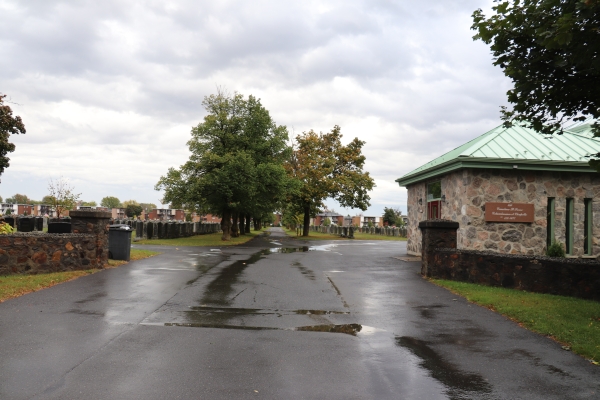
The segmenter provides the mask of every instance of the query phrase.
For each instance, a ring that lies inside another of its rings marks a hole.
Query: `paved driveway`
[[[405,243],[380,241],[304,242],[288,239],[276,228],[268,238],[254,240],[243,247],[217,248],[160,248],[162,255],[102,272],[0,304],[0,399],[223,399],[227,398],[374,399],[600,399],[600,369],[567,351],[550,340],[527,331],[496,314],[473,305],[420,278],[419,263],[399,260],[405,253]]]

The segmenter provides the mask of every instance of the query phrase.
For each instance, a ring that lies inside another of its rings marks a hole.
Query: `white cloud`
[[[155,202],[160,195],[152,187],[167,168],[185,163],[190,127],[203,120],[202,98],[222,87],[261,98],[274,119],[297,134],[308,129],[327,131],[337,124],[348,141],[356,136],[365,141],[366,168],[376,180],[370,213],[379,214],[384,206],[405,207],[406,192],[393,181],[420,165],[499,124],[499,106],[504,104],[508,83],[499,70],[492,67],[489,49],[484,44],[472,41],[471,14],[477,7],[489,8],[490,0],[401,2],[377,1],[305,1],[209,2],[182,1],[120,2],[14,1],[0,0],[0,57],[6,61],[0,64],[0,91],[12,97],[14,113],[23,117],[28,134],[13,138],[18,150],[11,154],[11,164],[2,177],[0,194],[6,197],[19,192],[38,199],[46,194],[46,179],[62,175],[70,178],[85,199],[98,201],[106,195]]]

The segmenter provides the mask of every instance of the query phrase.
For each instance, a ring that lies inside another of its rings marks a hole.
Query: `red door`
[[[441,201],[439,200],[434,200],[436,201],[432,201],[428,202],[428,219],[440,219],[441,217]]]

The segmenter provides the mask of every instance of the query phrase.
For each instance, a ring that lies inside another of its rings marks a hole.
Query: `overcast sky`
[[[393,181],[400,176],[500,124],[498,108],[506,103],[505,94],[511,85],[499,68],[493,67],[489,46],[472,40],[471,13],[478,8],[489,9],[492,0],[306,1],[102,1],[0,0],[0,93],[8,94],[14,114],[22,116],[28,134],[11,137],[17,151],[10,154],[10,166],[1,177],[0,194],[4,199],[19,192],[39,201],[47,192],[49,178],[66,177],[87,202],[111,196],[158,204],[162,194],[152,189],[161,175],[187,161],[190,131],[206,114],[200,102],[219,87],[260,98],[277,124],[286,125],[292,135],[311,129],[324,132],[340,124],[345,142],[357,137],[365,142],[366,169],[374,178],[377,186],[371,194],[371,207],[364,215],[381,215],[384,207],[398,207],[406,213],[406,190]],[[339,212],[354,214],[360,210],[344,210],[333,202],[327,202]]]

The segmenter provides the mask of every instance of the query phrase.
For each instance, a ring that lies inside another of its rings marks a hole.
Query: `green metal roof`
[[[447,173],[454,170],[464,168],[480,168],[511,169],[515,167],[527,170],[538,170],[580,172],[590,172],[595,171],[589,167],[587,155],[600,153],[600,140],[593,138],[590,122],[567,128],[562,135],[547,136],[521,125],[516,124],[509,128],[505,128],[501,125],[410,172],[395,181],[404,186]]]

